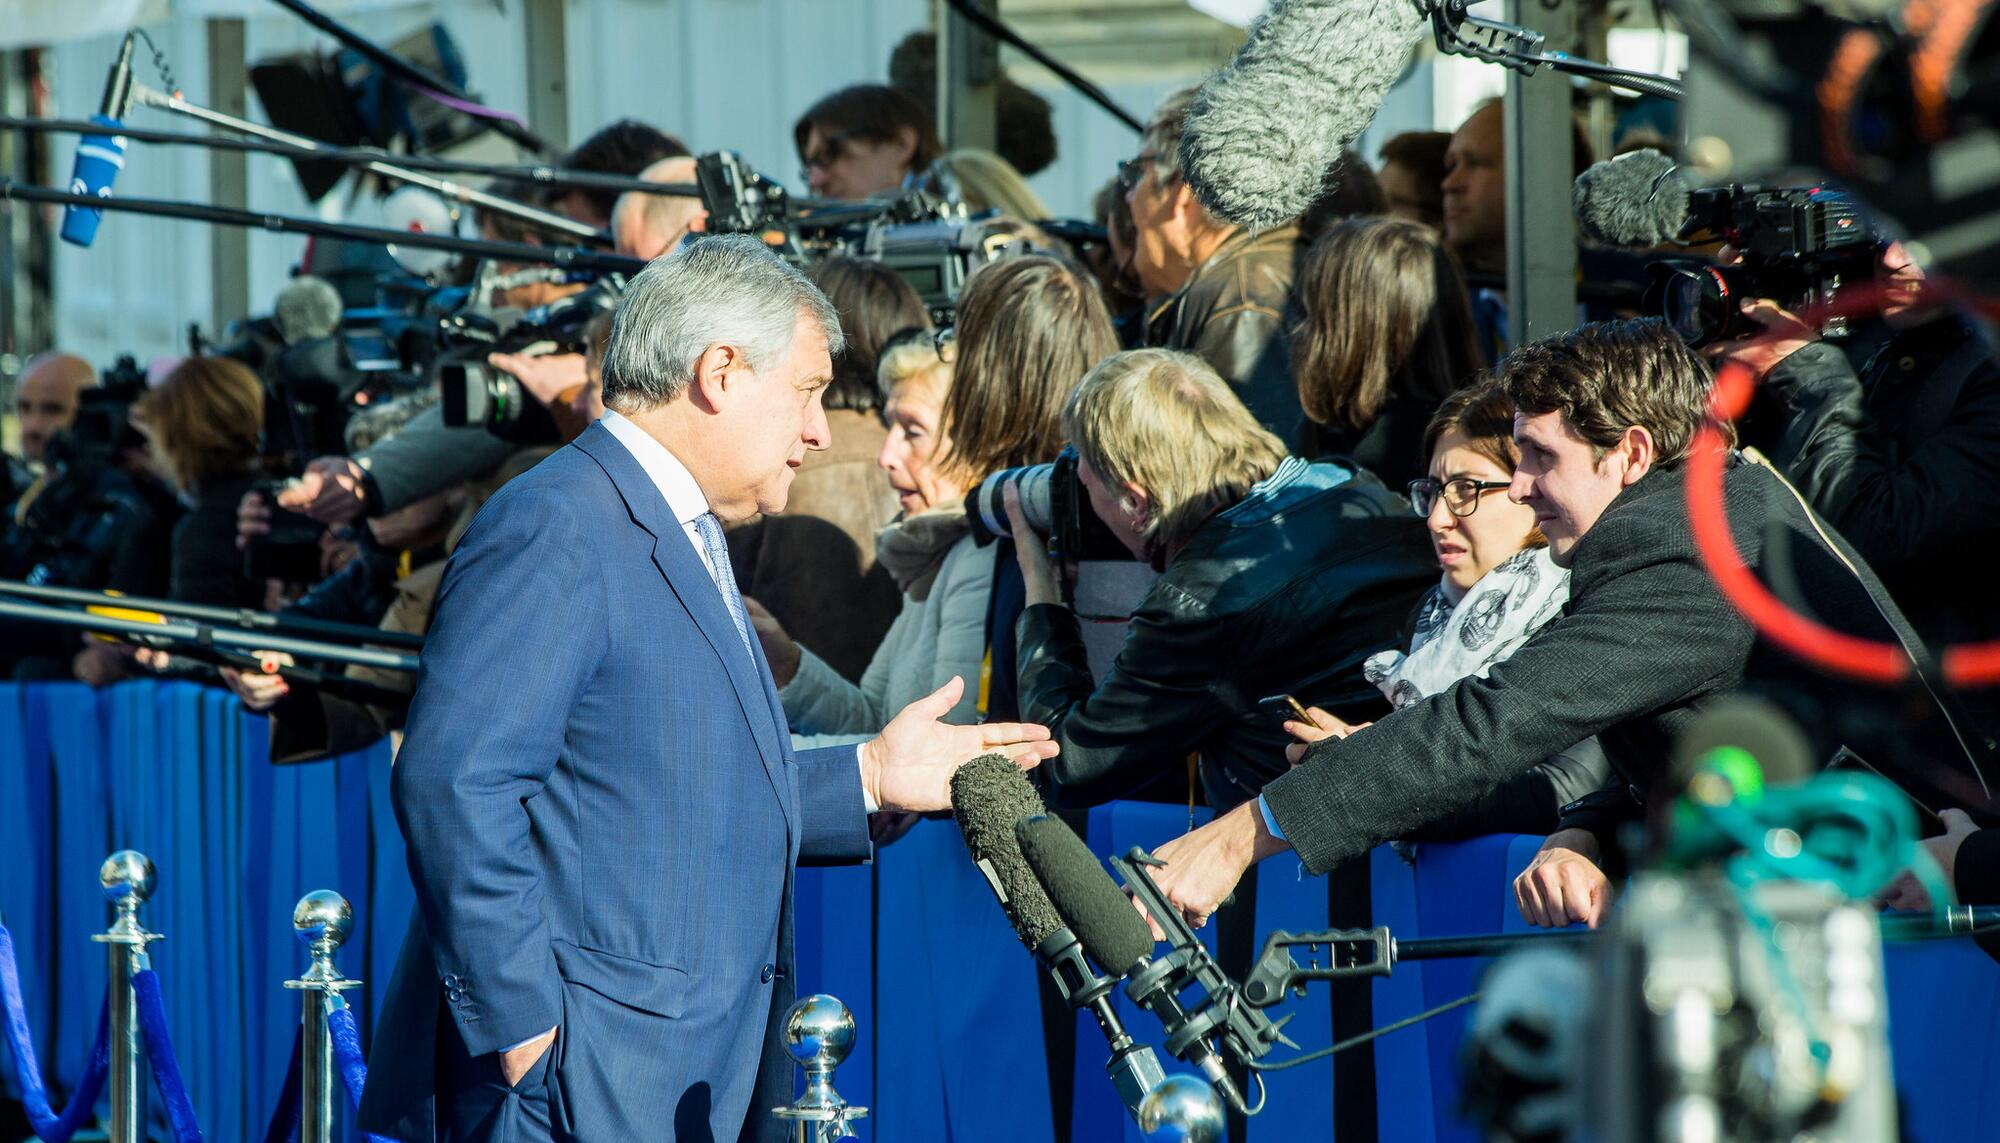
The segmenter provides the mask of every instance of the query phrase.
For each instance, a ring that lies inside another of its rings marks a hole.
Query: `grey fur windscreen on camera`
[[[1015,829],[1024,856],[1059,913],[1092,960],[1109,973],[1121,975],[1153,950],[1154,940],[1137,910],[1087,845],[1063,820],[1043,815],[1023,819]]]
[[[1182,166],[1189,186],[1214,217],[1257,230],[1283,225],[1299,216],[1323,194],[1325,172],[1370,124],[1426,26],[1410,0],[1279,0],[1251,26],[1247,40],[1232,61],[1205,81],[1189,113],[1181,144]]]
[[[1013,826],[1024,818],[1044,813],[1044,803],[1014,762],[999,754],[987,754],[974,759],[955,772],[950,783],[953,812],[973,862],[986,873],[1015,932],[1031,951],[1064,924],[1021,854]]]
[[[1573,211],[1585,238],[1596,245],[1618,248],[1646,249],[1674,239],[1689,216],[1691,186],[1673,160],[1656,150],[1644,149],[1592,164],[1573,184]]]

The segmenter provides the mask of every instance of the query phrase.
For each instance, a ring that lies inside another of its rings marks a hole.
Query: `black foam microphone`
[[[1180,1003],[1180,992],[1187,982],[1166,957],[1154,962],[1155,941],[1136,908],[1081,838],[1062,820],[1044,815],[1026,818],[1015,828],[1022,853],[1062,920],[1074,931],[1086,952],[1106,971],[1128,981],[1127,995],[1161,1021],[1170,1051],[1199,1069],[1222,1097],[1241,1111],[1245,1106],[1240,1092],[1226,1071],[1222,1060],[1199,1034],[1189,1035],[1189,1012]]]
[[[1040,797],[1012,761],[994,753],[967,762],[951,777],[952,809],[974,863],[981,869],[1021,941],[1047,969],[1064,1000],[1074,1008],[1090,1010],[1112,1049],[1106,1069],[1124,1105],[1135,1118],[1146,1095],[1165,1077],[1152,1047],[1134,1042],[1108,998],[1115,981],[1093,972],[1075,935],[1065,925],[1024,858],[1016,836],[1016,823],[1044,812]]]
[[[1187,185],[1214,217],[1258,230],[1282,225],[1304,213],[1323,193],[1325,173],[1372,121],[1426,26],[1423,18],[1410,0],[1277,0],[1251,27],[1246,41],[1231,63],[1205,80],[1188,114],[1179,147]]]
[[[1573,211],[1585,238],[1595,244],[1614,248],[1647,249],[1678,238],[1689,217],[1693,189],[1681,167],[1657,150],[1643,149],[1593,164],[1573,181]]]

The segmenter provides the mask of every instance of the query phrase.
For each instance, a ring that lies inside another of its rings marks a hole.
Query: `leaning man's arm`
[[[536,1038],[560,1022],[559,982],[541,902],[545,892],[525,806],[546,783],[562,752],[569,717],[595,671],[609,632],[604,598],[588,564],[590,541],[561,497],[544,487],[507,488],[486,506],[455,552],[444,579],[401,749],[392,774],[392,800],[407,843],[408,862],[449,1010],[470,1055],[479,1056]]]
[[[1570,609],[1482,677],[1468,678],[1345,739],[1325,739],[1309,748],[1301,764],[1265,787],[1264,798],[1280,831],[1315,875],[1471,803],[1548,756],[1609,727],[1714,690],[1737,676],[1752,636],[1690,552],[1651,521],[1628,519],[1602,522],[1589,538],[1620,554],[1614,573],[1596,576],[1587,593],[1573,596]]]

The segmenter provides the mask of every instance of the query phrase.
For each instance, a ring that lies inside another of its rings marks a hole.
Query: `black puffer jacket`
[[[1213,515],[1172,558],[1132,617],[1123,648],[1101,685],[1092,682],[1075,613],[1053,603],[1027,607],[1018,624],[1021,718],[1050,726],[1062,752],[1037,770],[1058,802],[1072,806],[1093,805],[1145,789],[1176,799],[1187,796],[1186,759],[1198,753],[1203,794],[1219,810],[1242,802],[1287,768],[1282,720],[1258,708],[1260,698],[1287,693],[1351,721],[1371,721],[1389,708],[1361,670],[1366,656],[1397,643],[1410,606],[1436,581],[1437,567],[1423,526],[1402,501],[1365,473],[1292,458],[1233,507]]]

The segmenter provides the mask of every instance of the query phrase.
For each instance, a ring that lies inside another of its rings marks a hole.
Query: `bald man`
[[[674,249],[687,234],[704,230],[707,214],[699,198],[627,192],[618,199],[613,211],[611,228],[618,253],[649,261]],[[695,181],[696,159],[684,156],[662,160],[646,168],[639,177],[647,181],[665,183],[691,183]]]
[[[73,355],[50,353],[34,359],[20,377],[17,388],[16,405],[20,424],[23,459],[33,462],[42,462],[50,439],[70,428],[77,414],[81,392],[98,384],[95,372],[87,362]]]

